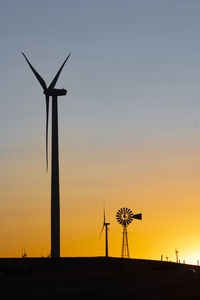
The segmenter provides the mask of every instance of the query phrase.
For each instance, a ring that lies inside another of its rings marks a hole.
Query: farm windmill
[[[127,227],[133,220],[134,219],[142,220],[142,214],[133,214],[133,213],[130,209],[126,208],[122,208],[117,211],[116,216],[117,221],[123,226],[123,235],[122,244],[121,257],[124,258],[129,258],[129,253],[128,238]]]

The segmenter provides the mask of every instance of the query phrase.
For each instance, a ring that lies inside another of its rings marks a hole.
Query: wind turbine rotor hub
[[[126,208],[122,208],[118,210],[116,216],[117,221],[123,226],[127,226],[128,225],[133,221],[134,215],[132,211],[130,209]]]

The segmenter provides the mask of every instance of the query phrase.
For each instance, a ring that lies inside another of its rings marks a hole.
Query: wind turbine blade
[[[46,84],[44,80],[39,74],[33,67],[23,52],[22,53],[22,54],[26,60],[30,67],[33,72],[41,85],[43,88],[45,92],[47,89],[47,88]]]
[[[53,89],[55,86],[61,72],[65,64],[69,57],[70,57],[71,53],[69,53],[69,54],[65,60],[57,73],[55,77],[49,86],[48,89]]]
[[[104,223],[102,229],[103,230],[101,230],[99,238],[99,240],[101,236],[104,228]]]
[[[50,96],[46,95],[46,173],[48,170],[48,127],[49,111],[49,97]]]

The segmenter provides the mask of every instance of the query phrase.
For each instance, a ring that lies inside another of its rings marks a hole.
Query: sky
[[[161,255],[175,261],[175,249],[179,250],[180,259],[194,264],[200,257],[200,88],[200,21],[199,16],[200,2],[196,0],[187,1],[183,0],[138,0],[126,1],[110,0],[29,1],[0,0],[1,7],[0,14],[1,69],[0,78],[0,169],[0,257],[20,257],[24,248],[30,257],[50,254],[50,172],[45,172],[45,102],[42,90],[21,54],[22,50],[49,85],[69,51],[71,55],[55,87],[68,89],[67,97],[59,97],[59,126],[61,209],[61,256],[104,256],[104,235],[99,239],[103,218],[103,207],[105,202],[107,221],[111,222],[109,234],[109,256],[121,257],[122,227],[116,222],[115,215],[119,208],[128,207],[135,213],[143,213],[143,221],[135,220],[128,228],[130,254],[131,258],[160,259]]]

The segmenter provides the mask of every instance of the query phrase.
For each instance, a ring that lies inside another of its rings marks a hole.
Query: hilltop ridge
[[[135,259],[107,258],[101,257],[78,257],[74,258],[61,258],[57,260],[53,260],[49,258],[0,258],[0,269],[1,275],[0,280],[1,294],[3,294],[5,299],[45,299],[55,297],[59,299],[79,299],[102,299],[103,296],[106,299],[119,299],[126,297],[130,299],[198,299],[200,283],[200,268],[195,266],[170,262],[163,262],[151,260]]]

